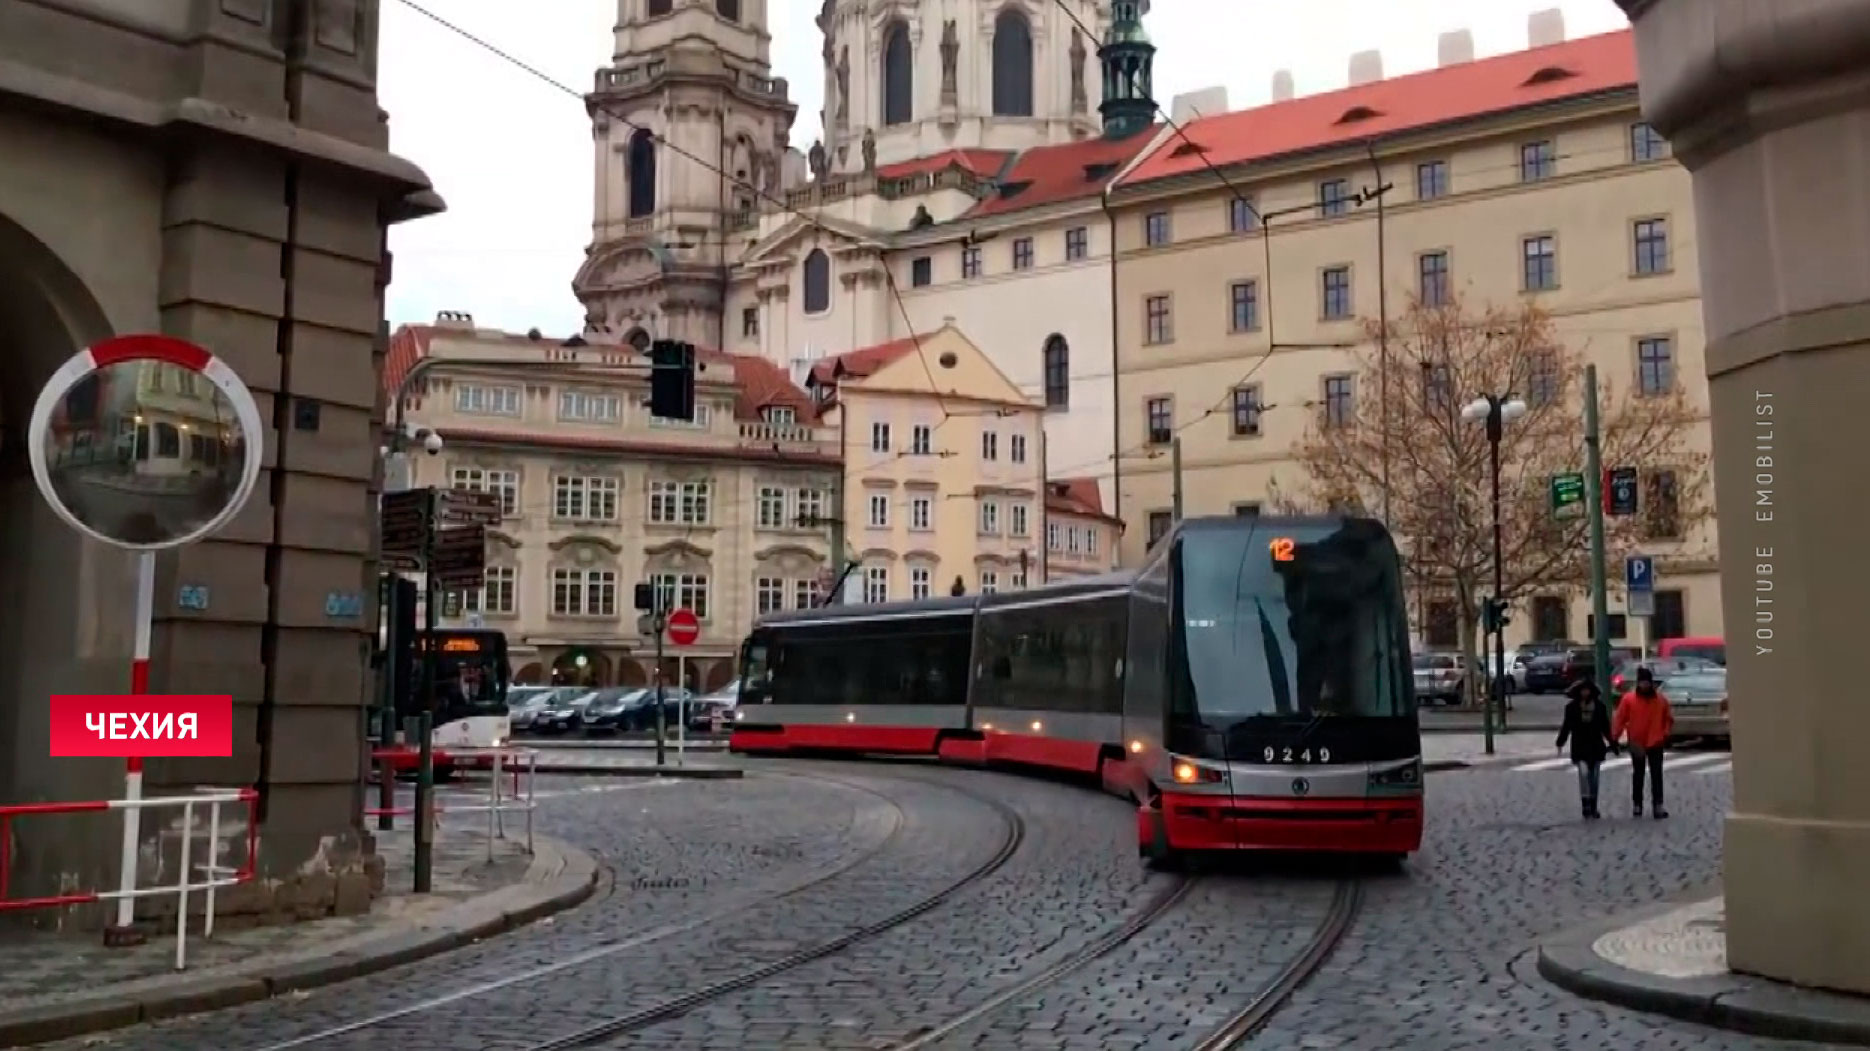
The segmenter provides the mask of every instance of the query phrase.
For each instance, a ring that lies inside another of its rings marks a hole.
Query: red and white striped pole
[[[124,795],[122,848],[116,924],[120,931],[128,931],[133,925],[136,886],[140,852],[140,808],[134,804],[142,798],[143,780],[143,763],[140,757],[126,758]],[[153,620],[155,551],[137,551],[137,573],[131,681],[131,693],[138,697],[149,693],[149,663]]]

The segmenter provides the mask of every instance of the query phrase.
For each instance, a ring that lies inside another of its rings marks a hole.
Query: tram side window
[[[781,704],[823,704],[849,706],[876,704],[959,705],[965,702],[969,636],[963,631],[890,631],[855,637],[846,635],[790,640],[777,652],[774,702]]]
[[[1115,714],[1121,710],[1121,692],[1116,679],[1117,663],[1122,655],[1121,603],[1100,603],[1093,606],[1020,610],[995,615],[991,629],[984,633],[983,658],[987,671],[982,687],[982,706],[1045,711],[1067,711]]]

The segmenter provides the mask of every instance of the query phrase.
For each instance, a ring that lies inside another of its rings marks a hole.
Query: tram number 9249
[[[1329,763],[1331,759],[1330,748],[1304,749],[1296,750],[1290,747],[1279,749],[1269,746],[1263,750],[1263,760],[1268,763]]]

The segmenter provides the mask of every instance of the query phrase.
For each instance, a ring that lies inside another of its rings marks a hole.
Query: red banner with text
[[[130,695],[53,695],[50,710],[50,756],[140,758],[183,757],[229,757],[232,753],[232,696]]]

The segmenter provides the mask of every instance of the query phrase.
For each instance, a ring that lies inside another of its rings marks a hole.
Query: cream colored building
[[[862,601],[872,603],[1021,588],[1037,582],[1045,556],[1040,544],[1046,533],[1043,487],[1045,457],[1043,406],[1030,399],[993,366],[987,355],[951,324],[921,337],[865,348],[818,364],[807,382],[827,427],[836,429],[845,464],[844,517],[849,548],[859,565],[853,572]]]
[[[1122,522],[1103,510],[1098,480],[1093,477],[1049,479],[1047,483],[1045,536],[1046,544],[1045,580],[1051,581],[1111,572],[1116,569],[1124,526]]]
[[[807,396],[765,360],[703,353],[693,423],[653,418],[647,408],[647,361],[630,348],[475,329],[470,318],[452,314],[433,325],[403,327],[393,337],[385,376],[392,393],[417,360],[446,358],[413,381],[407,419],[445,442],[439,455],[415,455],[415,485],[498,492],[506,515],[489,540],[486,587],[449,604],[447,625],[483,624],[506,632],[517,681],[643,685],[653,669],[654,639],[639,632],[632,591],[639,582],[654,582],[674,605],[694,610],[703,626],[699,642],[683,651],[688,686],[709,690],[732,680],[737,649],[758,613],[809,606],[820,592],[830,562],[827,525],[838,471],[835,432],[813,425]],[[678,663],[673,648],[665,661],[666,681],[675,681]]]
[[[1442,68],[1382,81],[1373,55],[1353,59],[1351,88],[1195,121],[1184,127],[1203,154],[1169,142],[1140,162],[1112,193],[1118,240],[1119,499],[1115,510],[1134,525],[1124,537],[1124,561],[1132,566],[1172,519],[1171,440],[1180,438],[1186,515],[1253,513],[1276,478],[1286,490],[1301,487],[1291,448],[1318,419],[1379,395],[1354,388],[1359,350],[1303,348],[1364,342],[1361,320],[1379,315],[1381,281],[1392,317],[1436,283],[1457,289],[1469,301],[1512,305],[1529,296],[1553,315],[1559,337],[1583,352],[1617,392],[1681,385],[1701,415],[1688,444],[1708,450],[1702,319],[1695,266],[1696,232],[1689,177],[1639,115],[1632,39],[1625,31],[1475,61],[1463,34],[1444,38]],[[1666,634],[1721,635],[1723,627],[1712,524],[1692,536],[1658,538],[1644,549],[1658,558],[1656,631]],[[1514,632],[1587,639],[1587,598],[1555,594],[1534,599],[1514,617]],[[1380,264],[1378,208],[1337,200],[1374,185],[1373,154],[1387,183]],[[1272,271],[1267,272],[1264,232],[1207,165],[1212,164],[1270,220]],[[1613,636],[1632,637],[1623,622],[1620,586],[1611,602]],[[1546,16],[1534,16],[1533,33],[1563,33]],[[1620,580],[1623,551],[1612,551],[1612,571]],[[1423,622],[1449,619],[1431,603]]]

